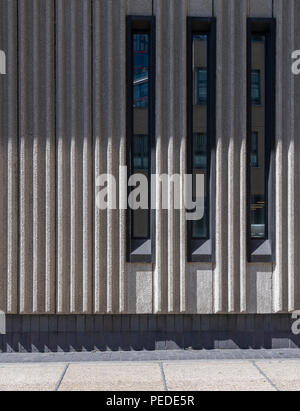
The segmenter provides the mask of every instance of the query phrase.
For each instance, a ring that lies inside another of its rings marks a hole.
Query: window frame
[[[216,94],[216,17],[187,17],[187,18],[187,173],[191,174],[193,171],[193,109],[194,95],[193,50],[193,35],[197,34],[208,35],[207,44],[207,79],[208,83],[207,102],[207,130],[208,170],[207,176],[209,193],[207,206],[209,211],[208,237],[204,238],[193,238],[192,222],[187,220],[187,254],[188,262],[214,262],[215,258],[215,152]]]
[[[275,159],[275,89],[276,67],[276,18],[248,18],[247,21],[247,248],[248,262],[275,262]],[[265,239],[257,239],[252,237],[251,232],[251,151],[252,127],[252,102],[251,83],[252,61],[252,35],[266,35],[265,64],[265,159],[264,163],[265,167],[266,228],[265,226]]]
[[[137,33],[147,33],[149,36],[149,84],[148,109],[149,161],[149,172],[150,176],[155,173],[155,56],[155,16],[135,16],[130,15],[126,17],[126,101],[127,105],[126,114],[126,138],[127,164],[128,178],[132,175],[133,169],[133,114],[134,110],[133,105],[134,94],[133,87],[133,35]],[[126,218],[127,262],[132,263],[153,263],[155,259],[155,210],[151,210],[151,179],[149,178],[148,192],[149,198],[149,234],[148,238],[133,238],[133,227],[132,210],[127,207]]]

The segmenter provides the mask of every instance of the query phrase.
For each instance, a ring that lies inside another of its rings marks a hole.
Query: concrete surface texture
[[[3,18],[0,33],[0,43],[9,56],[7,76],[1,76],[2,100],[0,115],[0,133],[2,137],[0,152],[0,216],[0,309],[8,313],[60,314],[81,313],[203,313],[236,312],[260,313],[287,312],[299,308],[299,279],[300,263],[297,245],[300,241],[299,217],[295,211],[299,202],[299,116],[300,98],[299,81],[292,76],[290,54],[299,47],[300,31],[297,21],[300,11],[299,0],[76,0],[54,1],[33,1],[0,0],[0,14]],[[188,264],[186,256],[186,224],[184,215],[177,216],[173,210],[156,213],[156,258],[154,264],[126,264],[126,215],[116,210],[97,211],[93,202],[96,194],[93,182],[100,173],[118,173],[119,164],[124,165],[126,156],[126,43],[126,18],[127,14],[156,15],[156,50],[157,64],[156,93],[156,173],[179,172],[186,169],[186,16],[215,16],[217,20],[216,177],[216,264]],[[273,17],[277,19],[276,114],[276,264],[247,264],[246,252],[246,17]]]
[[[0,364],[0,391],[147,391],[155,390],[160,391],[252,391],[300,391],[300,359],[292,359],[218,360],[194,360],[115,362],[89,362],[53,363],[49,362]]]

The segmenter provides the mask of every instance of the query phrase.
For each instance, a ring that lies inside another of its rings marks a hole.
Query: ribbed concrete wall
[[[10,313],[47,314],[106,313],[258,313],[287,312],[300,307],[300,221],[299,214],[300,192],[300,77],[293,76],[291,70],[291,51],[300,48],[300,2],[296,0],[17,0],[0,0],[0,48],[6,52],[8,62],[7,75],[0,78],[0,309]],[[111,172],[118,176],[118,166],[126,164],[126,67],[125,50],[126,32],[125,19],[127,14],[156,15],[156,173],[184,173],[186,165],[186,16],[215,16],[217,21],[216,204],[216,260],[215,264],[187,263],[185,212],[156,210],[156,264],[126,264],[126,231],[124,211],[98,211],[95,206],[95,179],[101,173]],[[276,120],[276,264],[247,263],[246,246],[246,19],[250,17],[277,17]]]

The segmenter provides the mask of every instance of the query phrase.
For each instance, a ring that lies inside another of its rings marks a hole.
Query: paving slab
[[[264,361],[256,360],[255,363],[268,377],[273,383],[280,391],[300,391],[300,360],[294,360],[265,360]]]
[[[166,360],[144,361],[93,361],[83,361],[70,363],[68,362],[28,363],[0,364],[0,391],[52,391],[56,389],[64,391],[137,391],[166,390],[185,391],[189,390],[202,391],[206,390],[211,391],[296,391],[300,390],[300,359],[247,359],[243,360],[229,359],[216,360],[212,359],[196,359],[177,360],[172,356]]]
[[[105,391],[109,390],[114,391],[145,391],[158,390],[164,390],[160,367],[158,363],[118,363],[120,364],[112,363],[87,363],[85,364],[70,364],[70,365],[60,386],[59,391]]]
[[[275,389],[269,382],[255,367],[251,362],[238,360],[228,361],[227,360],[219,361],[210,360],[192,363],[164,363],[164,370],[167,386],[169,390],[180,391],[187,391],[191,390],[200,391],[258,391],[274,391]]]
[[[62,364],[55,364],[14,364],[0,365],[0,391],[53,391],[55,388],[66,366]]]

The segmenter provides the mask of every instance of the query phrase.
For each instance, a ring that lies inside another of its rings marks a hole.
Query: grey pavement
[[[192,390],[199,391],[207,390],[212,391],[300,391],[300,350],[235,350],[225,351],[187,351],[149,352],[73,353],[25,354],[0,354],[0,391],[83,391],[87,390],[96,391],[188,391]]]
[[[236,349],[232,350],[177,350],[133,351],[108,351],[102,352],[98,351],[88,352],[77,352],[37,353],[0,353],[0,364],[5,363],[26,363],[53,362],[57,363],[82,362],[113,361],[158,361],[181,360],[228,360],[232,359],[241,360],[246,359],[250,360],[263,359],[300,359],[300,349],[278,349],[266,350],[262,349],[258,350],[245,350]]]

